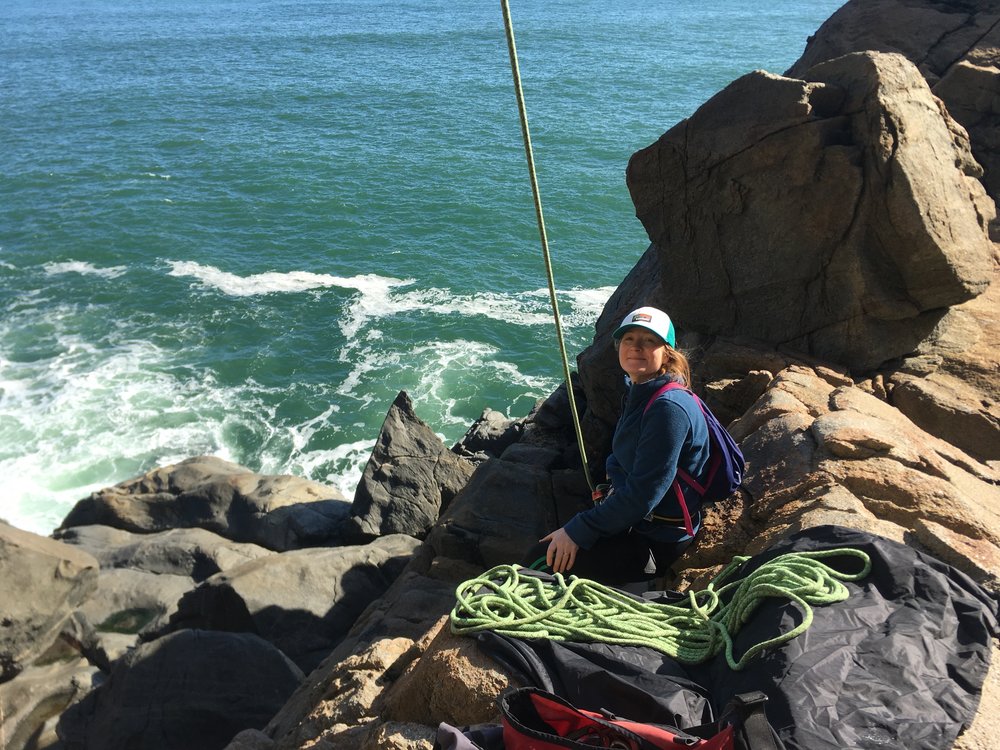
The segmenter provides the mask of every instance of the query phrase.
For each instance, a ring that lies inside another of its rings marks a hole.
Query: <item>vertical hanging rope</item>
[[[558,343],[562,360],[567,394],[575,430],[585,478],[589,488],[593,493],[594,487],[589,471],[582,431],[572,386],[570,367],[566,350],[556,295],[555,285],[534,161],[528,125],[512,24],[507,0],[501,0],[505,28],[523,139],[534,201],[536,216],[540,237]]]

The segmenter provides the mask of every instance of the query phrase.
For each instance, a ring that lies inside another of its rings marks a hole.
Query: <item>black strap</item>
[[[767,719],[764,706],[768,699],[766,695],[759,690],[735,695],[726,707],[718,721],[687,728],[686,732],[705,739],[711,738],[728,725],[732,725],[734,729],[735,750],[787,750]]]
[[[784,750],[784,746],[767,719],[764,706],[768,699],[766,695],[759,690],[735,695],[723,715],[723,720],[729,712],[736,713],[736,721],[731,722],[736,726],[737,741],[736,750]]]

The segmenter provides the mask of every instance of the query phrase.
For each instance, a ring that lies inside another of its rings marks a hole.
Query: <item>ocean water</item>
[[[5,0],[0,5],[0,338],[0,518],[45,534],[88,492],[188,456],[212,453],[267,473],[291,473],[336,485],[351,498],[388,406],[401,389],[410,392],[419,415],[450,445],[487,406],[520,417],[563,379],[518,122],[499,2],[408,0]],[[603,303],[648,245],[623,183],[627,160],[736,77],[759,67],[780,74],[800,55],[808,36],[841,4],[839,0],[709,1],[510,0],[567,348],[573,356],[588,344]]]

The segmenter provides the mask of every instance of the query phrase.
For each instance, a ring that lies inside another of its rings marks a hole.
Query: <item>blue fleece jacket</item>
[[[653,394],[673,378],[665,375],[641,384],[629,386],[622,413],[613,436],[612,451],[605,466],[613,489],[604,502],[574,516],[565,526],[566,533],[582,548],[589,549],[601,536],[611,536],[631,529],[658,541],[678,541],[687,536],[683,525],[646,520],[652,513],[673,518],[683,517],[672,487],[678,465],[694,477],[701,477],[709,458],[710,443],[707,425],[698,405],[689,393],[681,389],[674,389],[659,395],[647,411],[646,407]],[[693,521],[698,524],[699,497],[681,482]]]

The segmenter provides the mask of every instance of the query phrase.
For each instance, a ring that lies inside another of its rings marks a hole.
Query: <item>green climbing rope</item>
[[[585,445],[572,383],[569,361],[562,329],[561,319],[557,300],[553,270],[537,178],[521,81],[512,21],[507,0],[500,0],[508,46],[509,56],[525,152],[534,202],[543,258],[554,321],[557,341],[562,363],[567,396],[578,445],[584,477],[590,490],[593,492],[594,486],[589,470]]]
[[[620,591],[588,579],[556,574],[549,580],[522,574],[519,565],[501,565],[461,584],[456,591],[457,602],[451,613],[451,631],[460,635],[491,630],[514,637],[649,646],[685,664],[701,664],[724,649],[729,666],[737,671],[762,650],[788,641],[805,631],[813,621],[813,606],[845,601],[850,592],[843,582],[862,580],[871,570],[870,558],[863,551],[849,548],[809,552],[787,553],[767,562],[743,578],[726,582],[749,557],[737,557],[701,591],[691,592],[683,605],[640,601]],[[795,603],[802,611],[802,622],[789,631],[751,646],[738,660],[734,656],[733,638],[766,598],[785,598]],[[823,562],[825,558],[846,556],[860,560],[863,568],[858,573],[844,573]]]

